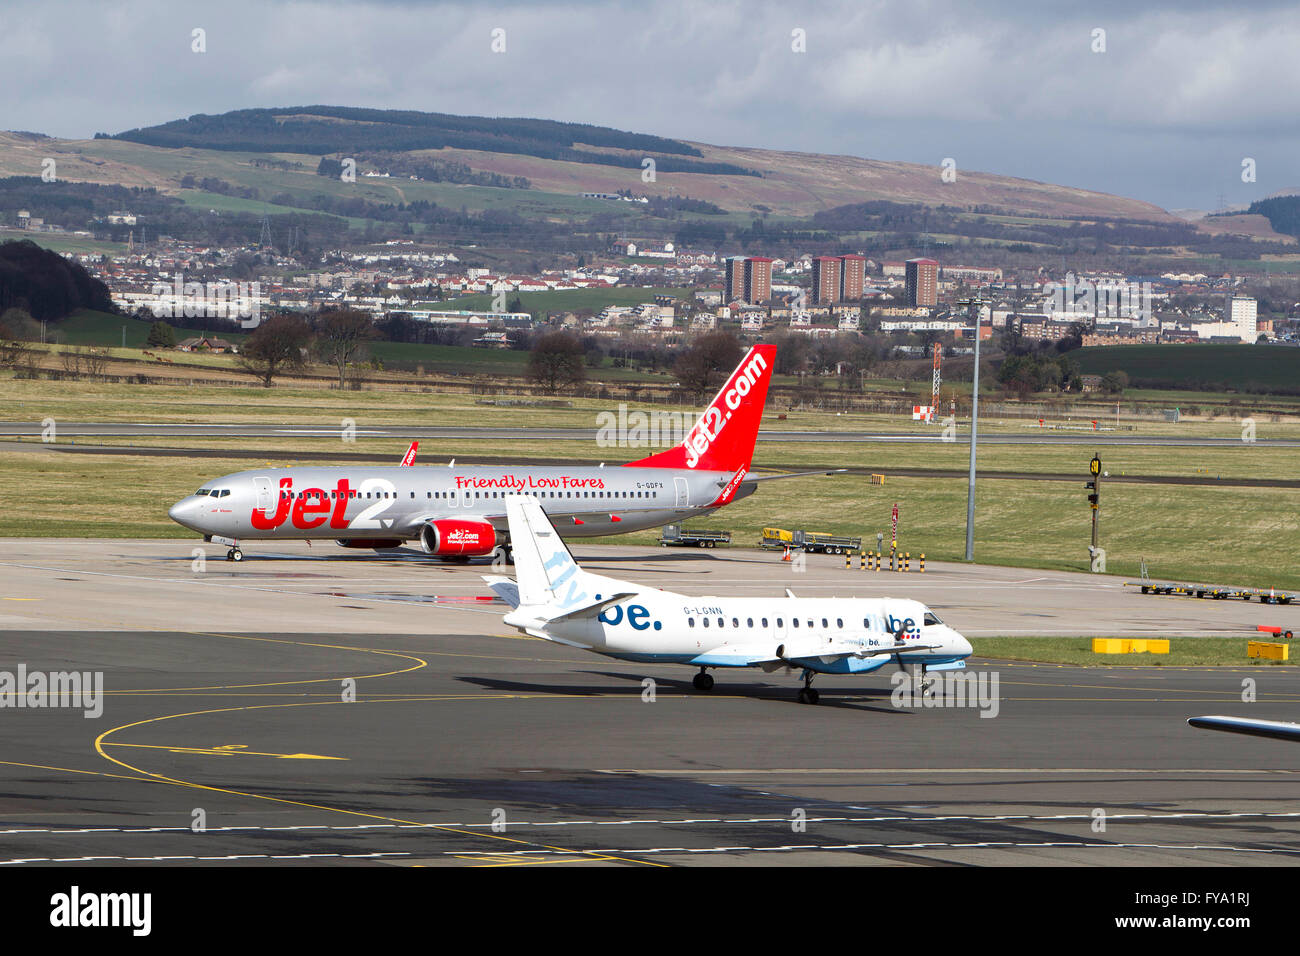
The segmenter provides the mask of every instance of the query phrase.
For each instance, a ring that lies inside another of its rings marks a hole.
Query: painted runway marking
[[[560,856],[575,861],[596,862],[601,856],[575,857],[575,852],[603,855],[647,855],[671,853],[705,854],[739,852],[773,852],[879,850],[976,849],[987,848],[1046,849],[1060,848],[1199,851],[1293,855],[1300,855],[1300,849],[1234,846],[1223,844],[1109,843],[1074,841],[1017,842],[1013,841],[984,841],[969,843],[921,842],[890,844],[874,843],[696,847],[608,848],[579,851],[549,850],[490,851],[445,850],[426,855],[494,861],[521,861]],[[157,862],[174,861],[217,862],[247,860],[360,859],[410,857],[418,855],[411,852],[371,852],[367,853],[243,854],[216,856],[89,856],[62,858],[17,858],[0,861],[0,865],[19,865],[37,863],[121,862]]]
[[[807,818],[806,823],[904,823],[915,824],[957,822],[1029,821],[1036,822],[1092,821],[1092,813],[1040,815],[1025,814],[912,816],[898,815],[859,817],[828,816]],[[554,827],[668,825],[727,825],[768,823],[786,825],[791,822],[788,816],[768,817],[663,819],[535,821],[510,820],[507,829],[518,827]],[[441,822],[424,824],[401,824],[246,826],[207,827],[206,833],[244,833],[309,831],[350,832],[369,830],[418,830],[454,827],[467,829],[500,826],[490,822]],[[1189,820],[1300,819],[1300,811],[1262,811],[1248,812],[1226,811],[1188,811],[1163,813],[1108,813],[1106,821],[1172,821]],[[0,829],[0,835],[77,835],[99,833],[117,833],[127,835],[190,832],[190,826],[173,827],[46,829]]]

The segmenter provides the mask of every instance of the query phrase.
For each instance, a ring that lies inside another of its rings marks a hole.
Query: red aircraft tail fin
[[[404,456],[400,464],[402,466],[413,466],[419,446],[419,441],[413,441]]]
[[[735,472],[749,468],[773,369],[776,345],[762,344],[751,348],[684,439],[678,446],[637,461],[627,463],[626,467],[686,468],[695,470]]]

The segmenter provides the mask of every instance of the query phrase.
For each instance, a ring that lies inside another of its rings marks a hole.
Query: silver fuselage
[[[659,526],[715,511],[717,499],[737,476],[723,472],[689,472],[664,468],[565,466],[354,466],[267,468],[235,473],[207,482],[201,490],[209,493],[188,495],[169,510],[170,518],[199,534],[239,540],[280,539],[414,539],[427,521],[446,519],[490,522],[503,537],[509,531],[505,515],[505,495],[522,492],[535,495],[564,537],[583,537],[625,533]],[[757,486],[742,481],[730,501],[750,495]]]

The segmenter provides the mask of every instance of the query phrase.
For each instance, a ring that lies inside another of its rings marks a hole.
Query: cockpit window
[[[943,622],[931,611],[927,610],[924,616],[923,623],[925,626],[939,625]]]
[[[210,494],[210,489],[202,488],[194,493],[198,496],[206,496]]]

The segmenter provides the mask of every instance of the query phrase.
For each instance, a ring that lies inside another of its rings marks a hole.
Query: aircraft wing
[[[826,642],[819,640],[794,640],[774,646],[768,641],[763,644],[721,645],[693,659],[690,663],[705,666],[756,666],[790,664],[797,666],[800,661],[814,659],[826,664],[847,657],[866,658],[903,652],[934,649],[939,646],[900,643],[879,647],[864,646],[855,642],[842,641]]]
[[[1197,728],[1273,738],[1295,742],[1300,741],[1300,724],[1289,722],[1212,715],[1188,718],[1188,724]]]

